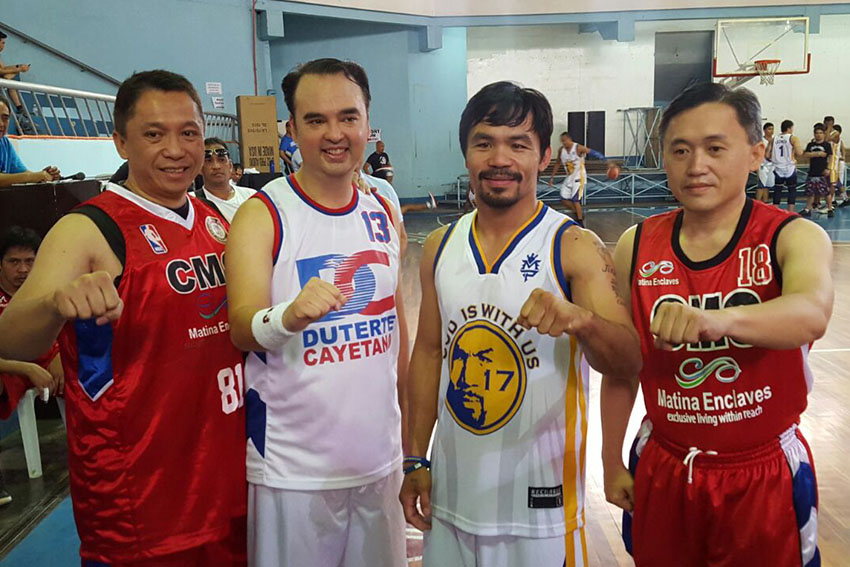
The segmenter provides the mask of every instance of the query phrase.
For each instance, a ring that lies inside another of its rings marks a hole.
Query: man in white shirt
[[[241,204],[254,194],[254,190],[230,183],[233,167],[227,147],[220,138],[205,138],[204,162],[201,170],[204,180],[204,186],[195,194],[212,202],[219,210],[229,223]]]

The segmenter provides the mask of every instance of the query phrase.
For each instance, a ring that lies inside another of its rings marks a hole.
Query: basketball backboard
[[[754,61],[765,60],[781,60],[776,75],[804,74],[809,72],[811,60],[808,43],[809,21],[808,17],[718,20],[714,40],[714,58],[712,74],[716,78],[730,78],[735,79],[758,76]]]

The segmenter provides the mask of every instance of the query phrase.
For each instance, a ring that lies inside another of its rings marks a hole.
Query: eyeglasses
[[[227,161],[230,156],[228,149],[219,148],[214,150],[210,149],[204,149],[204,157],[205,161],[211,161],[214,154],[218,161]]]

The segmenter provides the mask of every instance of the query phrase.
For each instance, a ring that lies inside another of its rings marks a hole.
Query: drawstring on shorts
[[[690,447],[688,453],[683,460],[683,464],[688,467],[688,484],[693,484],[693,462],[697,456],[697,455],[702,454],[713,456],[719,454],[715,451],[703,451],[695,447]]]

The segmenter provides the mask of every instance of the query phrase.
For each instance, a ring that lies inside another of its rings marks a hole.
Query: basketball
[[[606,174],[608,179],[613,180],[618,178],[620,174],[620,169],[618,166],[614,165],[614,166],[608,168]]]

